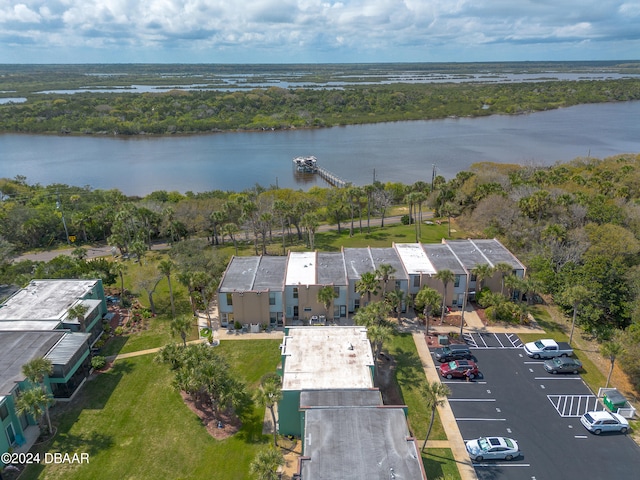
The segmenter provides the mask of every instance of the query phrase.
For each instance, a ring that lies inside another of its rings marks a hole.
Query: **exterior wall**
[[[0,409],[4,405],[8,414],[3,420],[0,416],[0,454],[7,452],[13,446],[9,440],[7,430],[11,428],[15,437],[14,444],[17,444],[21,438],[24,438],[24,432],[19,418],[15,410],[14,396],[7,396],[2,400],[0,400]],[[0,466],[4,465],[0,460]]]
[[[91,367],[89,351],[88,347],[80,356],[74,364],[66,373],[64,376],[56,376],[57,371],[63,370],[58,366],[54,366],[54,373],[47,380],[47,384],[54,397],[59,398],[70,398],[82,383],[89,375]]]
[[[269,313],[270,309],[268,292],[242,292],[232,294],[233,304],[233,313],[234,321],[238,321],[242,324],[256,324],[269,323]]]
[[[302,427],[301,414],[299,409],[300,399],[300,391],[291,391],[282,391],[282,399],[278,404],[278,417],[279,433],[282,435],[287,435],[302,436]]]

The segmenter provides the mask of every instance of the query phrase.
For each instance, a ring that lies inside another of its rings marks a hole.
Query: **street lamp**
[[[467,299],[467,293],[466,289],[463,295],[463,299],[461,316],[460,329],[460,337],[462,340],[464,321],[464,315],[466,307]]]

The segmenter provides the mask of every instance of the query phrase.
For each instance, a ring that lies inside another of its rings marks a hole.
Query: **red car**
[[[473,379],[480,373],[475,362],[468,360],[457,360],[442,364],[440,367],[440,375],[448,379],[454,378],[467,378],[466,372],[469,371],[468,379]]]

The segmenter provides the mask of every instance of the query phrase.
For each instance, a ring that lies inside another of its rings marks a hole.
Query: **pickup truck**
[[[557,342],[551,339],[542,339],[534,342],[529,342],[524,345],[524,351],[528,356],[536,359],[543,358],[565,357],[573,355],[573,350],[567,342]]]

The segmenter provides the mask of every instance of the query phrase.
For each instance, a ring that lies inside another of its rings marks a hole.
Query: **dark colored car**
[[[442,364],[440,367],[440,375],[445,378],[449,379],[454,378],[467,378],[466,372],[469,371],[468,378],[472,379],[479,375],[479,371],[475,362],[468,360],[457,360]]]
[[[564,357],[556,357],[556,358],[545,360],[543,365],[546,371],[553,374],[560,373],[570,373],[577,374],[582,368],[582,363],[578,360],[574,358]]]
[[[435,349],[434,354],[435,358],[440,362],[447,362],[455,360],[466,359],[472,359],[473,357],[471,352],[468,346],[463,344],[454,344],[441,348]]]

